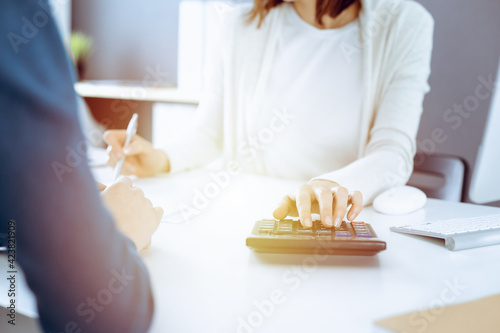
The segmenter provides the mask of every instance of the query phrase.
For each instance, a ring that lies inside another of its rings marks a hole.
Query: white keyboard
[[[408,225],[400,227],[390,227],[391,230],[397,232],[445,239],[445,245],[448,249],[453,251],[498,244],[500,244],[500,214],[486,216],[467,218],[459,218],[433,221],[422,224],[414,225]]]

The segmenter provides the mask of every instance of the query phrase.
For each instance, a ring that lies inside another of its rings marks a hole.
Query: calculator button
[[[348,227],[346,223],[344,222],[343,221],[339,227],[335,227],[335,230],[348,230]]]
[[[357,226],[362,227],[366,227],[366,223],[364,222],[351,222],[351,224],[353,227]]]
[[[291,226],[293,225],[293,221],[291,220],[281,220],[283,221],[279,221],[277,224],[280,226]]]
[[[265,221],[261,222],[261,225],[273,225],[274,227],[275,223],[274,221]]]
[[[313,227],[317,229],[324,228],[321,222],[321,221],[318,220],[313,222]]]
[[[368,230],[359,230],[355,229],[356,235],[358,237],[372,237],[372,236],[371,232],[367,229]]]
[[[273,232],[274,228],[274,223],[272,224],[261,224],[259,228],[259,232],[262,233],[268,234]]]
[[[311,229],[298,229],[297,232],[297,234],[303,236],[301,235],[305,235],[312,236],[313,234],[313,230]]]
[[[341,238],[345,238],[350,237],[352,236],[350,232],[346,230],[347,231],[342,231],[336,230],[335,233],[335,237]]]
[[[367,223],[361,222],[351,222],[351,226],[352,226],[356,234],[356,237],[365,237],[369,238],[372,237],[371,231],[370,230],[366,224]]]
[[[316,232],[316,236],[319,237],[331,237],[332,234],[330,230],[319,230]]]
[[[279,235],[284,235],[291,234],[293,232],[292,228],[283,228],[279,227],[278,229],[277,227],[276,234]]]

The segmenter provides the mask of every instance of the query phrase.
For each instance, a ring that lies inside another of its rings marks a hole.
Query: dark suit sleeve
[[[28,284],[36,296],[42,327],[49,332],[146,332],[150,324],[153,311],[153,302],[148,274],[131,241],[118,232],[108,211],[103,207],[93,178],[86,163],[85,142],[78,123],[76,102],[71,73],[71,67],[53,20],[47,11],[46,0],[2,0],[0,4],[0,187],[1,194],[0,232],[5,232],[8,220],[16,220],[17,262],[24,271]]]

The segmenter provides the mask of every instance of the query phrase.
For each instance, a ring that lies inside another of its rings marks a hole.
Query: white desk
[[[373,320],[410,311],[426,309],[439,303],[445,290],[446,304],[468,301],[500,292],[500,245],[455,252],[448,251],[441,241],[391,232],[388,226],[422,222],[426,218],[482,215],[500,212],[497,208],[430,200],[424,209],[405,216],[383,216],[373,211],[371,207],[366,208],[358,219],[371,223],[381,239],[387,241],[388,249],[374,257],[322,257],[320,262],[307,255],[290,255],[256,254],[245,247],[245,238],[249,234],[255,220],[270,216],[278,198],[301,183],[250,175],[233,176],[230,184],[204,208],[199,216],[183,224],[162,224],[153,239],[151,249],[144,252],[143,257],[150,271],[156,298],[156,312],[152,332],[374,332]],[[211,180],[206,170],[188,173],[136,180],[135,185],[142,188],[155,204],[163,206],[167,211],[176,210],[182,202],[191,205],[194,187],[202,190]],[[282,304],[275,304],[271,314],[266,317],[254,302],[270,301],[275,293],[282,293]],[[109,168],[96,169],[97,178],[107,182],[111,174]],[[466,289],[453,292],[447,291],[447,281],[452,284],[457,280]],[[239,328],[239,318],[257,324],[257,328]],[[1,281],[0,290],[5,290],[5,282]],[[0,299],[6,297],[2,291]]]

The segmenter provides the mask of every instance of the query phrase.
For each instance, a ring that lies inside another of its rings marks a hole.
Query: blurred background
[[[65,40],[69,43],[71,32],[82,32],[90,42],[89,52],[84,57],[83,71],[79,79],[94,82],[76,88],[85,99],[93,115],[102,123],[103,115],[130,99],[144,103],[145,118],[150,117],[151,126],[141,129],[157,144],[165,142],[183,130],[193,115],[202,85],[201,81],[205,56],[225,12],[235,5],[248,1],[145,0],[140,2],[128,0],[53,0],[54,9]],[[500,0],[417,0],[433,15],[435,22],[434,48],[430,81],[431,91],[425,98],[423,115],[417,141],[419,151],[415,159],[415,171],[409,183],[424,189],[429,196],[452,200],[500,206],[500,138],[500,95],[495,84],[499,76],[500,37]],[[116,123],[107,126],[123,127],[131,113]],[[130,89],[117,89],[124,86]]]

